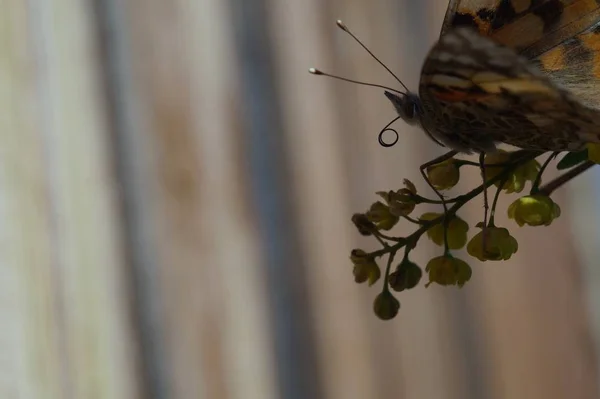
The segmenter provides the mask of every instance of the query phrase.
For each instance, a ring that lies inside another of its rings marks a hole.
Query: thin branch
[[[425,232],[435,225],[443,222],[445,217],[455,215],[458,210],[472,199],[476,197],[483,192],[483,190],[498,181],[504,179],[518,167],[524,163],[536,158],[541,154],[530,152],[523,152],[521,157],[510,166],[505,169],[500,173],[474,189],[464,194],[453,199],[455,202],[453,206],[448,209],[447,213],[437,218],[430,221],[424,221],[421,227],[407,237],[402,237],[398,238],[398,242],[395,244],[370,253],[371,256],[376,257],[382,256],[388,253],[394,254],[400,249],[408,245],[414,245]],[[587,161],[570,170],[566,173],[556,178],[540,188],[539,193],[545,195],[549,195],[554,191],[596,164],[590,161]]]
[[[390,253],[387,264],[384,276],[384,286],[383,291],[389,291],[389,277],[393,260],[395,256],[396,252],[396,251]]]
[[[403,241],[403,239],[401,238],[389,236],[380,232],[381,231],[377,231],[373,232],[373,234],[376,238],[380,239],[385,239],[390,241],[399,242]]]
[[[466,166],[464,165],[479,167],[480,165],[479,163],[471,161],[459,159],[458,159],[454,162],[456,162],[457,166]]]
[[[502,190],[508,179],[508,176],[506,176],[499,182],[493,201],[490,216],[489,225],[493,227],[495,226],[495,213],[499,196]]]
[[[488,166],[496,168],[499,167],[507,168],[508,167],[519,166],[523,163],[520,162],[526,157],[528,161],[534,159],[543,154],[544,153],[537,151],[523,150],[519,150],[511,153],[511,158],[512,160],[508,162],[496,163],[488,165]],[[465,196],[465,194],[457,196],[453,198],[444,199],[444,201],[430,199],[430,198],[423,197],[417,194],[413,194],[413,198],[419,203],[424,203],[441,205],[445,202],[447,204],[459,202],[463,200]],[[437,159],[428,163],[428,164],[432,163],[435,164],[439,162]],[[480,166],[480,163],[474,163],[475,165]],[[489,184],[486,186],[489,187]]]
[[[530,152],[523,152],[521,157],[510,166],[497,175],[487,181],[464,195],[457,197],[457,202],[442,215],[430,221],[424,222],[422,226],[410,235],[395,244],[370,253],[369,255],[375,257],[383,256],[388,253],[394,253],[403,247],[409,244],[413,245],[425,232],[435,225],[443,222],[446,217],[454,215],[458,210],[472,199],[476,197],[483,192],[483,190],[496,182],[504,178],[525,162],[535,159],[539,154]]]
[[[553,152],[546,160],[539,170],[535,180],[532,185],[531,193],[534,194],[538,192],[541,181],[542,176],[545,170],[549,164],[559,153],[557,152]]]
[[[415,219],[407,215],[403,215],[401,216],[412,223],[419,225],[422,225],[423,223],[422,221]]]
[[[444,212],[443,217],[444,227],[444,246],[446,254],[449,250],[447,233],[449,220],[448,215],[448,210],[446,202],[444,197],[431,182],[428,177],[426,173],[426,169],[431,166],[436,165],[449,159],[455,156],[459,151],[451,150],[445,154],[430,161],[420,166],[420,172],[423,178],[429,186],[436,194],[440,199]]]

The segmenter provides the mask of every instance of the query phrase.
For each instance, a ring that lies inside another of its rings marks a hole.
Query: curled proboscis
[[[391,147],[395,145],[398,141],[399,140],[399,136],[398,132],[394,129],[389,127],[401,117],[397,117],[394,119],[385,126],[380,132],[378,136],[378,140],[379,144],[383,147]],[[391,142],[386,142],[383,137],[386,132],[391,132],[395,135],[395,139]]]

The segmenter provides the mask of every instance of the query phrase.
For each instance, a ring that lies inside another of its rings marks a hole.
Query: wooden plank
[[[269,1],[267,7],[271,12],[270,31],[280,40],[273,40],[278,83],[280,90],[285,136],[288,146],[286,151],[291,167],[290,189],[295,193],[294,213],[298,215],[303,257],[306,261],[308,277],[307,287],[313,306],[317,351],[325,398],[351,398],[370,397],[376,388],[374,374],[376,369],[369,358],[368,329],[364,322],[364,315],[370,308],[367,300],[362,303],[365,310],[361,311],[361,296],[350,275],[347,257],[351,248],[351,237],[345,225],[351,212],[346,200],[346,176],[343,169],[343,136],[355,132],[342,132],[337,113],[339,104],[331,81],[310,75],[306,70],[313,65],[329,71],[332,34],[336,34],[335,21],[322,18],[324,3],[319,1],[305,2],[287,2]],[[356,361],[348,362],[349,350]]]
[[[225,3],[218,1],[174,1],[166,7],[164,1],[131,1],[114,4],[120,17],[123,39],[127,44],[122,65],[129,79],[122,94],[134,104],[127,111],[131,129],[124,131],[131,146],[134,168],[131,194],[140,201],[137,232],[150,230],[152,234],[138,237],[141,256],[155,264],[146,263],[138,273],[154,274],[158,303],[151,316],[157,320],[158,330],[151,333],[164,350],[153,359],[163,365],[158,371],[165,380],[164,391],[157,392],[158,397],[205,398],[275,398],[277,385],[271,355],[272,351],[262,266],[262,256],[252,212],[244,198],[249,196],[245,182],[248,177],[240,144],[240,104],[236,103],[237,84],[230,25],[227,18]]]
[[[2,350],[16,375],[6,382],[6,397],[59,398],[77,397],[100,398],[136,398],[136,381],[130,333],[127,317],[127,298],[124,293],[114,194],[103,120],[104,116],[95,67],[94,45],[88,11],[81,2],[56,0],[51,2],[9,2],[3,13],[2,35],[3,51],[3,106],[7,110],[0,139],[4,155],[2,159],[3,212],[6,216],[2,234],[7,249],[2,265],[3,271],[15,285],[3,293],[14,293],[2,304],[12,307],[14,318],[10,331],[15,341],[3,341]]]
[[[278,80],[285,117],[285,128],[293,170],[293,189],[299,199],[296,203],[310,279],[308,285],[313,298],[318,351],[326,398],[390,397],[400,395],[408,397],[462,397],[454,377],[461,370],[453,358],[453,348],[445,344],[449,320],[445,318],[440,295],[431,289],[400,297],[404,307],[397,321],[382,323],[372,313],[372,304],[377,288],[368,289],[353,282],[347,257],[352,247],[370,245],[370,241],[359,240],[349,221],[352,212],[364,210],[375,198],[374,191],[397,187],[403,174],[417,181],[417,168],[421,146],[429,143],[421,133],[398,122],[401,144],[388,151],[377,144],[377,132],[391,117],[394,112],[379,90],[349,85],[306,74],[303,70],[311,66],[355,79],[399,85],[349,37],[335,27],[335,18],[340,18],[377,54],[402,75],[418,77],[419,60],[408,60],[402,51],[413,38],[404,5],[386,4],[381,6],[356,2],[312,2],[292,3],[272,1],[269,5],[275,41]],[[398,22],[396,15],[406,15],[404,24]]]
[[[0,382],[0,396],[10,398],[24,397],[41,398],[64,398],[66,393],[62,382],[65,375],[61,343],[63,327],[53,265],[53,256],[43,159],[43,149],[36,131],[36,123],[32,116],[36,114],[34,58],[30,46],[23,46],[30,38],[27,10],[21,2],[10,2],[2,14],[0,33],[1,46],[0,69],[1,101],[5,110],[1,119],[0,150],[2,154],[0,171],[1,211],[4,222],[0,224],[2,248],[1,255],[1,293],[0,304],[6,322],[0,338],[2,378]]]

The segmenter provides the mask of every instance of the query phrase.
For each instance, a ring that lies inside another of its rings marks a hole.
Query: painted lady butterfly
[[[444,20],[440,39],[429,52],[422,69],[418,95],[408,92],[384,92],[395,107],[400,117],[409,123],[420,125],[431,137],[452,149],[463,152],[494,152],[497,143],[504,143],[525,149],[549,151],[571,151],[580,149],[587,143],[600,143],[600,0],[451,0]]]

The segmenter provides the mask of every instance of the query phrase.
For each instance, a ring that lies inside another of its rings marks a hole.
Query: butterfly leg
[[[482,151],[479,156],[479,163],[483,184],[484,209],[484,219],[482,231],[482,243],[483,253],[486,254],[487,252],[487,245],[486,247],[487,239],[487,233],[488,221],[487,216],[488,218],[489,205],[487,191],[485,165],[485,157],[486,153]]]
[[[426,169],[431,166],[438,164],[451,158],[455,156],[459,152],[455,150],[452,150],[420,166],[420,172],[425,181],[441,200],[444,211],[444,238],[445,250],[448,251],[447,236],[447,230],[449,221],[446,216],[447,216],[447,207],[444,196],[438,191],[430,181],[426,173]]]

